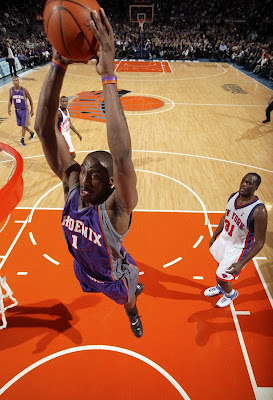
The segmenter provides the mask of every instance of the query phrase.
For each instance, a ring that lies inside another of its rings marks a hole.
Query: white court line
[[[211,224],[211,227],[218,227],[218,225]]]
[[[163,265],[164,268],[166,268],[182,260],[182,257],[178,257],[178,258],[168,263]]]
[[[170,382],[179,393],[184,400],[190,400],[190,398],[184,390],[174,378],[170,374],[157,364],[151,360],[144,356],[140,354],[127,349],[122,348],[113,346],[105,345],[87,345],[66,349],[50,355],[34,363],[25,369],[15,376],[3,386],[0,390],[0,395],[4,393],[11,386],[25,375],[31,371],[47,362],[64,355],[73,353],[81,351],[92,350],[105,350],[112,351],[128,355],[137,359],[145,363],[150,366],[156,370]]]
[[[235,309],[235,314],[238,315],[251,315],[250,311],[236,311]]]
[[[234,67],[234,66],[230,64],[228,65],[234,69],[234,70],[239,72],[244,75],[244,76],[249,78],[254,81],[254,82],[259,84],[265,88],[271,91],[272,93],[272,89],[271,89],[263,84],[257,80],[248,75],[242,71]]]
[[[156,97],[160,99],[165,99],[169,100],[171,105],[169,108],[161,110],[162,111],[157,111],[140,113],[140,112],[136,114],[135,112],[133,113],[125,112],[125,115],[137,116],[148,115],[153,115],[169,111],[174,107],[175,103],[170,99],[166,97],[153,94],[149,94],[145,93],[144,94],[140,93],[138,93],[138,96],[151,97]]]
[[[40,197],[33,207],[29,216],[28,221],[30,223],[32,219],[32,217],[37,206],[41,201],[44,197],[46,197],[48,193],[49,193],[59,186],[63,185],[61,181],[60,183],[56,185],[50,189]]]
[[[202,210],[174,210],[150,209],[134,209],[133,212],[153,212],[176,213],[202,213],[203,215],[204,211]],[[36,210],[50,210],[54,211],[55,210],[62,211],[63,209],[63,207],[37,207]],[[15,207],[15,209],[30,210],[32,210],[32,207]],[[210,211],[206,211],[209,213],[207,214],[214,213],[224,214],[225,211]]]
[[[197,248],[199,244],[200,244],[204,237],[205,236],[200,235],[200,236],[196,243],[191,247],[196,248]]]
[[[24,276],[28,275],[28,272],[17,272],[17,275],[20,276]]]
[[[262,396],[259,395],[260,392],[256,382],[255,378],[250,361],[242,333],[237,316],[237,313],[241,313],[236,311],[232,302],[230,306],[230,307],[237,334],[240,344],[242,352],[250,380],[256,399],[262,399]],[[273,304],[271,295],[269,291],[262,275],[259,269],[257,261],[254,256],[253,261],[261,280],[264,285],[265,290],[268,296],[272,306],[273,308]]]
[[[26,221],[16,220],[15,219],[14,223],[21,223],[21,224],[25,222]]]
[[[37,243],[34,238],[32,232],[29,232],[29,236],[31,241],[33,245],[37,245]]]
[[[196,106],[216,106],[225,107],[223,106],[232,107],[264,107],[262,108],[266,107],[266,104],[257,105],[245,104],[241,105],[243,104],[222,104],[216,103],[218,104],[208,103],[173,103],[176,105]]]
[[[167,63],[171,71],[172,74],[173,72],[170,62],[169,64],[169,62],[168,60]]]
[[[257,384],[255,378],[250,361],[246,347],[243,337],[242,333],[237,317],[235,309],[233,303],[231,303],[230,307],[234,322],[236,330],[240,344],[242,352],[245,362],[249,376],[251,383],[256,399],[258,399]]]
[[[118,68],[122,61],[121,59],[120,61],[117,65],[114,71],[116,73]]]
[[[257,257],[254,257],[253,260],[255,266],[261,281],[263,285],[265,291],[267,295],[272,308],[273,308],[273,300],[270,292],[265,281],[258,264],[257,259],[268,259],[265,257],[261,258]]]
[[[59,265],[60,263],[49,256],[45,253],[46,254],[42,254],[44,255],[42,256],[51,262],[56,265]]]
[[[151,212],[178,213],[202,213],[202,215],[204,211],[202,210],[197,211],[195,210],[168,210],[144,209],[134,209],[133,212]],[[63,210],[63,207],[36,207],[36,210],[59,210],[59,211]],[[224,214],[225,211],[210,211],[206,211],[209,213],[207,214],[214,213]],[[31,207],[16,207],[16,209],[30,210],[33,208]]]
[[[140,274],[138,275],[144,275],[144,272],[142,271],[138,273]]]
[[[164,75],[166,73],[165,68],[163,65],[163,62],[161,61],[160,60],[161,68]]]
[[[256,169],[258,170],[265,171],[271,173],[273,173],[273,171],[259,167],[247,164],[240,163],[238,162],[210,157],[206,156],[183,153],[170,152],[154,150],[133,150],[135,149],[131,150],[134,152],[149,153],[162,154],[175,155],[188,157],[192,157],[216,161],[233,164]],[[31,156],[27,157],[23,157],[23,160],[31,159],[34,158],[45,157],[43,153],[42,155]],[[88,153],[93,150],[86,150],[84,151],[78,151],[78,153]],[[105,151],[109,151],[109,149],[107,150]],[[2,163],[1,160],[0,163]]]
[[[203,276],[193,276],[193,279],[199,280],[203,280],[204,279]]]
[[[204,211],[205,221],[204,220],[204,225],[208,225],[208,216],[206,208],[203,202],[196,192],[195,192],[189,187],[176,179],[169,176],[152,171],[137,169],[135,170],[139,172],[144,172],[160,176],[167,178],[179,184],[189,190],[197,199],[201,205]]]
[[[0,258],[4,258],[4,256],[0,256]]]
[[[28,221],[28,217],[27,217],[16,236],[8,250],[0,264],[0,271],[8,257],[16,243],[23,231]]]
[[[193,157],[215,161],[219,161],[221,162],[233,164],[256,169],[268,172],[273,173],[273,171],[251,165],[241,163],[227,160],[220,159],[212,157],[203,156],[197,155],[188,154],[184,153],[168,152],[164,151],[146,150],[133,150],[131,151],[136,152],[151,153],[162,154],[177,155],[182,156]],[[79,150],[78,153],[80,153]]]
[[[267,257],[255,257],[256,260],[267,260]]]

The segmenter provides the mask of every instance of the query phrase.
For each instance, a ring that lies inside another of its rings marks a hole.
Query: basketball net
[[[2,322],[2,326],[1,324],[0,329],[6,328],[7,327],[7,323],[5,315],[5,312],[6,310],[15,306],[19,303],[18,302],[13,296],[12,297],[13,293],[10,288],[6,281],[6,277],[0,277],[0,307]],[[4,300],[5,298],[9,298],[13,303],[5,307],[4,306]],[[5,294],[3,294],[2,288],[5,292]]]
[[[17,205],[22,198],[23,190],[23,181],[22,177],[23,167],[23,161],[21,156],[16,150],[9,146],[3,143],[0,143],[0,151],[6,152],[13,158],[14,162],[13,164],[5,185],[0,190],[0,202],[1,206],[0,213],[0,222],[9,216],[12,211]],[[13,293],[6,281],[6,277],[0,277],[0,312],[2,321],[2,325],[0,325],[0,329],[3,329],[7,327],[7,321],[5,315],[6,310],[15,306],[19,303],[13,296]],[[4,299],[6,299],[8,298],[13,302],[5,307],[4,304]],[[7,224],[9,217],[0,232],[0,234]],[[1,270],[4,260],[0,264],[0,268]]]
[[[145,23],[144,19],[140,19],[138,20],[140,31],[140,32],[144,32],[144,26],[143,28],[144,24],[144,21]]]

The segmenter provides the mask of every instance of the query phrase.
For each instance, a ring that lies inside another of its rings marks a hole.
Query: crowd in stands
[[[187,0],[145,1],[146,4],[154,4],[154,23],[144,23],[144,31],[142,35],[142,46],[140,46],[140,29],[138,23],[130,23],[128,0],[119,0],[118,7],[112,7],[112,0],[98,0],[105,10],[114,28],[117,58],[133,59],[137,58],[178,60],[183,61],[188,60],[207,59],[212,61],[236,63],[247,70],[266,78],[273,79],[273,2],[269,0],[260,1],[256,0]],[[51,47],[44,33],[41,19],[36,17],[42,16],[42,6],[38,0],[14,0],[11,5],[5,0],[4,12],[0,17],[0,55],[8,37],[13,49],[24,67],[29,67],[47,62],[51,56]],[[140,5],[144,3],[132,0],[131,4]]]
[[[0,17],[0,57],[1,57],[8,40],[14,55],[18,57],[23,68],[30,68],[39,65],[41,65],[49,61],[51,57],[51,46],[47,39],[43,29],[42,18],[42,5],[33,0],[14,0],[11,2],[6,0],[2,0],[1,5],[2,11]]]

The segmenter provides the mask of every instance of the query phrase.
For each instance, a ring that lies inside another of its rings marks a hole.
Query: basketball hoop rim
[[[8,181],[0,190],[0,197],[2,206],[0,210],[0,222],[7,217],[20,201],[22,197],[23,193],[23,180],[22,176],[23,170],[23,160],[21,155],[13,148],[1,142],[0,143],[0,151],[4,151],[14,157],[16,162],[16,167],[11,177]]]
[[[21,155],[13,148],[8,145],[4,144],[5,143],[0,142],[0,151],[4,150],[6,152],[14,157],[16,161],[16,168],[11,178],[4,187],[9,186],[7,185],[12,186],[22,174],[23,170],[23,160]],[[1,191],[3,188],[0,190]]]

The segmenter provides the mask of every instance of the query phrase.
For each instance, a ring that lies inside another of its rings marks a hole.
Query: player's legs
[[[226,293],[230,294],[230,293],[232,290],[232,284],[229,280],[229,282],[227,282],[220,280],[217,276],[216,278],[217,284],[221,286],[221,287],[224,291]]]
[[[205,290],[204,295],[210,297],[221,294],[224,296],[216,303],[216,307],[225,307],[231,304],[234,299],[238,296],[238,292],[232,288],[232,281],[240,276],[239,275],[235,276],[227,272],[227,269],[234,263],[238,261],[241,255],[242,250],[233,247],[228,245],[220,236],[214,243],[211,247],[211,252],[214,257],[219,264],[216,273],[216,277],[217,285],[209,288]]]
[[[9,68],[11,77],[13,76],[12,69],[12,60],[10,59],[8,59]]]
[[[270,122],[270,114],[273,109],[273,102],[271,102],[267,108],[266,111],[266,120],[263,121],[263,123],[264,123]]]
[[[32,140],[34,138],[35,134],[35,132],[30,129],[29,126],[25,126],[25,130],[29,132],[30,134],[29,140]]]
[[[24,126],[22,126],[22,133],[20,142],[21,146],[25,147],[26,146],[25,141],[25,135],[26,127]]]
[[[131,329],[136,337],[141,337],[143,334],[143,329],[140,317],[136,305],[136,297],[141,294],[145,286],[137,282],[138,278],[138,269],[132,266],[128,265],[128,270],[132,268],[133,274],[125,274],[124,278],[109,282],[102,282],[93,278],[83,270],[75,259],[73,265],[74,267],[74,271],[76,276],[79,281],[83,291],[88,292],[101,292],[114,301],[119,304],[123,304],[131,325]],[[126,270],[125,265],[124,268]]]
[[[123,306],[125,307],[125,311],[129,319],[131,325],[131,329],[134,335],[138,338],[142,337],[143,333],[143,328],[142,324],[141,319],[138,312],[137,305],[136,307],[137,296],[141,294],[144,288],[144,284],[138,283],[135,294],[129,303],[127,303]]]

